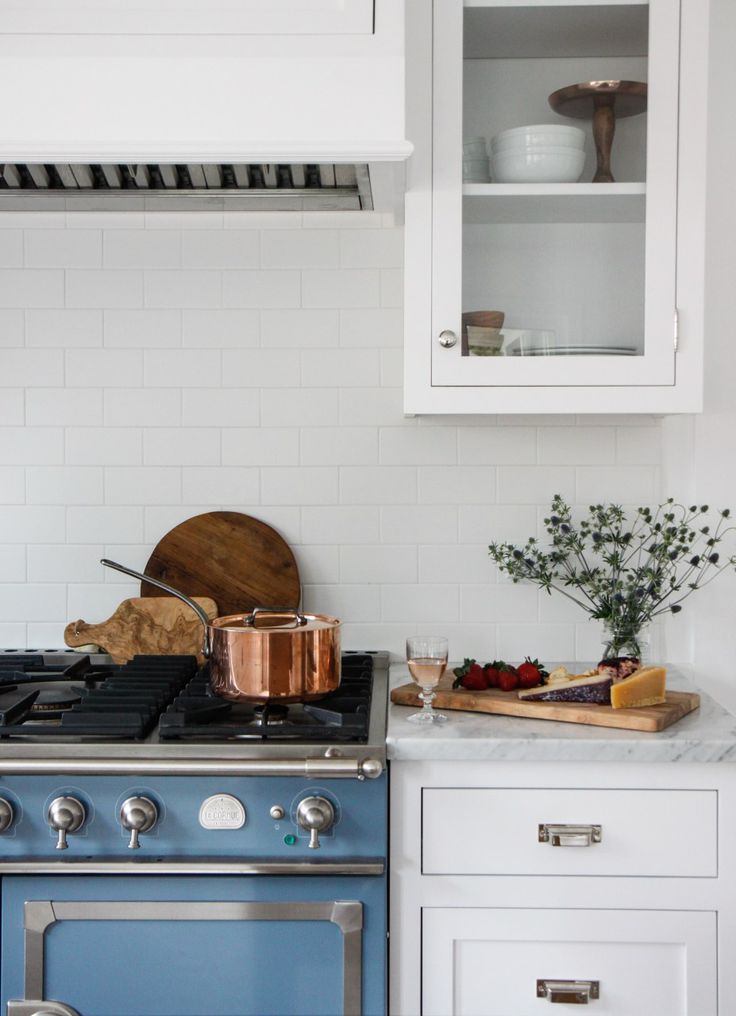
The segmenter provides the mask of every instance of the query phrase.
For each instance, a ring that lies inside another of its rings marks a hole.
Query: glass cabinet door
[[[671,385],[675,382],[679,1],[519,3],[515,0],[434,0],[432,183],[432,386],[606,386]],[[613,128],[609,167],[614,180],[592,181],[604,158]],[[534,124],[579,128],[577,132],[518,131]],[[581,84],[575,95],[560,96],[556,112],[548,97]],[[597,156],[592,117],[599,106],[596,122],[601,156]]]

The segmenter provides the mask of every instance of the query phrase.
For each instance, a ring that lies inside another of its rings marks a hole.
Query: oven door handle
[[[58,1001],[39,1000],[9,1000],[6,1009],[6,1016],[81,1016],[76,1010]]]

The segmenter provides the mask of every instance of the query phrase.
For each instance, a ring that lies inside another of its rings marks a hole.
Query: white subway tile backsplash
[[[182,390],[182,423],[186,426],[199,426],[228,428],[257,427],[260,413],[260,392],[251,390],[246,393],[238,389],[206,388]],[[223,434],[223,455],[227,446],[228,429]],[[256,443],[252,439],[255,435],[251,434],[251,445]],[[226,458],[223,458],[223,464],[229,464]],[[179,394],[173,390],[170,394]]]
[[[299,271],[239,271],[234,270],[222,272],[222,303],[224,307],[261,308],[290,308],[299,306],[301,297],[301,280]]]
[[[491,467],[447,466],[422,466],[418,469],[419,499],[420,503],[457,504],[465,505],[482,504],[486,505],[495,502],[496,484],[495,470]]]
[[[64,354],[62,350],[0,348],[0,387],[58,387],[64,385]]]
[[[6,268],[19,267],[23,265],[23,248],[24,240],[23,231],[19,229],[12,229],[4,228],[0,230],[0,268]]]
[[[26,392],[21,388],[10,389],[5,387],[0,393],[0,426],[5,426],[22,425],[24,421]],[[36,421],[40,423],[48,421]]]
[[[340,265],[344,268],[373,268],[386,269],[401,268],[403,264],[403,229],[342,229],[339,234],[340,244]]]
[[[181,314],[179,310],[156,309],[106,310],[104,316],[104,345],[110,347],[139,348],[158,348],[177,347],[182,344],[182,331]]]
[[[218,428],[199,428],[183,427],[173,428],[159,427],[144,430],[143,435],[143,461],[145,465],[156,465],[209,466],[218,465],[221,459],[220,432]]]
[[[372,504],[392,505],[413,504],[417,499],[416,467],[386,466],[346,466],[340,467],[340,503],[345,504],[363,505]]]
[[[223,431],[222,440],[222,459],[223,465],[233,466],[237,465],[254,466],[287,466],[299,464],[299,428],[248,428],[232,427]],[[237,393],[241,399],[243,394]]]
[[[325,349],[338,345],[339,315],[338,310],[301,309],[266,309],[261,312],[261,342],[263,346],[281,349],[291,348],[304,349],[310,348]]]
[[[303,353],[301,357],[301,382],[303,387],[333,387],[354,388],[373,387],[379,384],[380,353],[376,350],[350,349],[331,349],[329,350],[311,350]]]
[[[137,228],[111,230],[105,233],[103,263],[106,268],[172,268],[182,265],[182,245],[180,231],[154,231]]]
[[[257,310],[188,308],[182,311],[182,343],[184,347],[203,349],[211,348],[216,349],[252,347],[259,345],[259,315]]]
[[[27,498],[29,504],[50,505],[90,505],[101,504],[103,500],[103,473],[101,468],[95,467],[61,466],[39,466],[26,468]]]
[[[378,463],[378,437],[376,427],[346,427],[332,428],[301,428],[300,459],[302,465],[340,465],[347,462],[353,465],[373,465]]]
[[[5,427],[0,430],[0,464],[16,465],[61,464],[64,460],[63,444],[65,431],[60,427]]]
[[[65,463],[75,465],[139,465],[143,463],[141,430],[137,428],[106,427],[98,428],[87,427],[67,427],[65,437]]]
[[[290,426],[333,426],[338,424],[338,392],[334,389],[324,388],[316,389],[269,389],[267,396],[262,399],[261,414],[261,426],[267,427]]]
[[[19,582],[27,581],[27,568],[26,564],[27,554],[26,547],[21,545],[0,545],[0,583]]]
[[[613,463],[615,456],[615,431],[611,428],[578,426],[574,427],[541,428],[539,434],[539,463],[582,465]]]
[[[222,305],[222,294],[223,290],[221,273],[210,270],[171,270],[163,269],[146,271],[144,276],[145,306],[165,308],[214,308]]]
[[[387,648],[401,655],[410,632],[447,634],[454,658],[539,655],[546,660],[600,657],[599,634],[564,597],[546,597],[531,585],[514,585],[490,560],[487,547],[493,539],[522,544],[537,532],[555,491],[574,501],[658,501],[661,425],[655,418],[516,415],[405,417],[403,411],[402,230],[381,213],[144,212],[142,201],[138,212],[8,212],[0,238],[0,643],[60,642],[69,616],[103,621],[137,585],[98,565],[102,555],[142,568],[164,533],[193,515],[220,508],[253,514],[275,527],[294,548],[304,585],[304,606],[342,617],[344,648]]]
[[[145,466],[143,467],[110,467],[105,469],[105,503],[112,505],[125,505],[134,506],[178,503],[181,499],[181,470],[175,467]]]
[[[306,270],[302,272],[302,304],[306,307],[340,308],[377,307],[380,303],[380,280],[378,270],[369,269],[354,269],[352,270]]]
[[[5,347],[22,347],[24,344],[24,333],[25,329],[24,320],[24,311],[20,308],[0,308],[0,348]]]
[[[145,350],[143,354],[143,383],[145,387],[208,388],[221,383],[221,353],[217,350],[183,350]]]
[[[416,583],[419,577],[417,563],[417,548],[412,546],[370,545],[342,545],[340,549],[340,581],[347,583]]]
[[[0,503],[8,505],[22,504],[26,501],[25,480],[25,472],[23,466],[0,466]],[[0,440],[2,434],[0,430]]]
[[[458,427],[458,462],[467,465],[511,465],[534,464],[537,460],[537,432],[535,428],[522,426],[486,426],[474,427]]]
[[[4,543],[12,544],[63,543],[65,539],[65,511],[64,507],[23,505],[21,506],[0,506],[0,531]]]
[[[260,485],[259,472],[257,468],[205,467],[185,466],[182,472],[182,495],[185,503],[190,503],[205,494],[211,505],[238,506],[238,510],[242,510],[239,506],[258,502]],[[185,516],[197,513],[188,511]]]
[[[85,349],[79,350],[72,348],[65,350],[65,360],[66,382],[76,387],[128,388],[141,386],[143,378],[143,353],[139,350],[95,349]]]
[[[25,314],[26,347],[58,347],[67,348],[98,347],[103,344],[103,311],[98,309],[28,309]]]
[[[419,579],[420,583],[433,582],[456,583],[460,584],[493,582],[495,578],[495,571],[488,556],[487,547],[476,545],[449,545],[419,546]]]
[[[259,262],[260,233],[257,229],[227,230],[217,229],[189,231],[185,230],[182,234],[182,262],[184,267],[212,269],[217,267],[228,268],[236,267],[249,268],[258,268]]]
[[[100,581],[103,569],[99,562],[105,554],[103,544],[75,545],[39,544],[28,548],[28,581],[42,583],[54,582],[69,583]]]
[[[261,263],[264,268],[337,268],[339,261],[339,247],[337,230],[299,228],[291,230],[274,230],[262,232]]]
[[[18,269],[0,269],[0,307],[22,308],[37,307],[64,307],[64,270],[60,268],[52,270]]]
[[[28,268],[96,268],[102,265],[102,232],[98,229],[61,230],[53,228],[28,230],[25,234],[24,262]]]
[[[276,505],[329,505],[338,503],[338,471],[337,467],[296,466],[292,467],[265,467],[261,469],[261,495],[264,502]]]
[[[123,308],[143,306],[143,272],[131,270],[81,270],[71,269],[66,271],[66,306],[85,308]],[[52,306],[60,304],[48,302],[41,306]]]
[[[90,507],[70,507],[67,512],[67,542],[71,544],[128,543],[140,543],[143,539],[143,507],[133,504],[125,507],[98,506]],[[33,541],[37,543],[63,542],[63,538],[49,536],[44,539]],[[62,534],[63,532],[63,513],[62,515]]]
[[[457,434],[455,428],[436,428],[432,430],[430,441],[427,434],[418,428],[396,427],[398,428],[381,428],[379,434],[379,454],[381,464],[385,466],[402,465],[435,465],[439,464],[450,465],[457,463]]]
[[[106,427],[175,426],[182,422],[182,394],[187,395],[191,393],[176,388],[118,389],[109,388],[104,391],[104,421]],[[199,422],[192,419],[191,423]]]
[[[66,610],[66,586],[62,584],[38,583],[28,584],[13,583],[9,584],[0,584],[0,616],[7,622],[19,621],[24,622],[38,620],[50,620],[64,615]]]
[[[339,312],[339,340],[341,346],[359,348],[384,347],[403,348],[403,316],[401,310],[393,308],[362,308],[357,310],[345,309]]]
[[[222,354],[223,378],[223,386],[244,389],[258,388],[265,389],[298,386],[300,379],[300,362],[298,352],[290,350],[286,351],[273,349],[247,349],[245,350],[224,350]]]

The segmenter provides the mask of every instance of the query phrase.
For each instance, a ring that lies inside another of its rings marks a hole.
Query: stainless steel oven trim
[[[195,858],[146,858],[138,859],[100,858],[30,859],[25,857],[0,863],[0,874],[49,875],[113,874],[118,875],[281,875],[322,876],[326,875],[373,876],[385,874],[385,862],[379,859],[356,859],[296,861],[292,862],[235,860],[231,857],[199,859]]]
[[[285,902],[107,901],[61,901],[37,900],[24,903],[25,964],[24,979],[26,1000],[44,998],[44,950],[46,929],[54,923],[65,920],[127,920],[272,921],[277,920],[328,921],[337,925],[343,935],[343,1016],[361,1016],[362,950],[363,906],[359,901]],[[14,1001],[8,1003],[8,1016],[23,1016],[19,1009],[11,1010]],[[45,1002],[47,1012],[52,1012]]]

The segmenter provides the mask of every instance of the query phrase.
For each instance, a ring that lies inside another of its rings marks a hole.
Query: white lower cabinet
[[[392,1016],[540,1016],[584,1010],[595,1016],[732,1016],[736,1011],[736,767],[726,763],[556,763],[465,761],[403,761],[391,763],[391,975],[390,1008]]]
[[[547,1001],[558,1007],[550,1012],[567,1012],[572,1004],[588,1004],[595,1016],[714,1016],[718,1012],[716,994],[716,914],[662,911],[456,908],[424,908],[422,914],[422,982],[425,1016],[535,1016],[546,1011]]]

